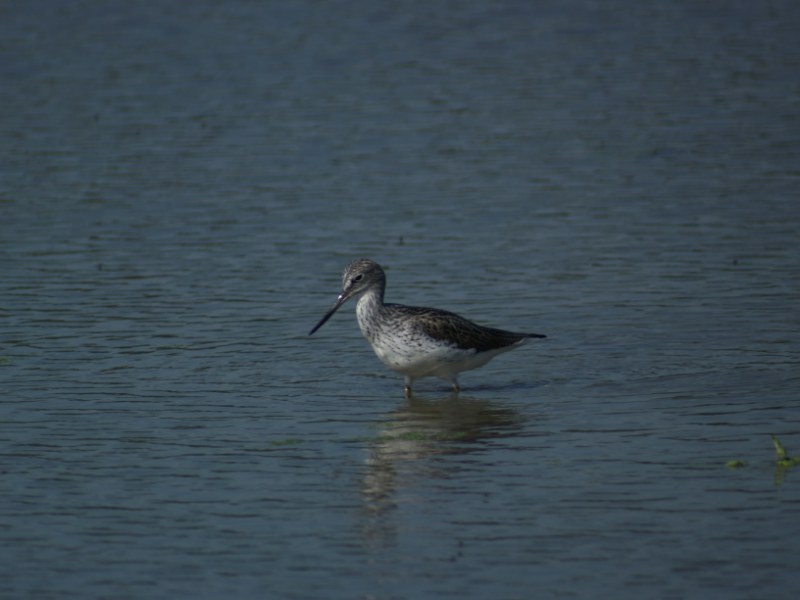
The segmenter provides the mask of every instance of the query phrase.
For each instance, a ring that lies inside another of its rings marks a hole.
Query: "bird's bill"
[[[322,318],[317,324],[310,332],[309,335],[312,335],[327,322],[330,318],[347,300],[350,297],[344,293],[340,294],[335,303],[332,307]]]

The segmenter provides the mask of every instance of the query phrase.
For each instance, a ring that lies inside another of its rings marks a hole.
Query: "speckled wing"
[[[413,314],[415,327],[419,328],[424,334],[432,338],[443,341],[462,349],[474,349],[478,352],[494,350],[513,345],[529,337],[546,337],[540,334],[528,334],[511,332],[478,325],[454,313],[437,309],[417,307],[403,307],[406,312]]]

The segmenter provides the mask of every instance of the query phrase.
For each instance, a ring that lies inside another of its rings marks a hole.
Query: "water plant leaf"
[[[775,435],[771,435],[776,454],[776,464],[780,467],[789,468],[800,464],[800,457],[789,457],[788,452]]]

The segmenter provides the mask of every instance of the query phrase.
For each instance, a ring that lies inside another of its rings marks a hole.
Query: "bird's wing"
[[[493,350],[509,346],[519,342],[527,337],[532,337],[528,334],[516,333],[478,325],[452,312],[437,309],[418,307],[403,307],[413,319],[413,325],[426,335],[437,340],[441,340],[462,349],[473,349],[479,352]]]

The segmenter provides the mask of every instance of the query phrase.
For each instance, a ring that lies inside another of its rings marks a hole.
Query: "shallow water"
[[[249,3],[32,3],[2,9],[0,216],[1,420],[0,595],[5,598],[251,598],[594,597],[635,598],[791,598],[800,590],[791,557],[798,555],[799,474],[775,469],[770,433],[800,453],[798,138],[798,8],[789,2],[727,4],[723,12],[691,3],[575,3],[407,5],[294,3],[281,7]],[[387,267],[389,301],[448,308],[487,325],[549,334],[464,376],[458,399],[439,380],[421,380],[412,400],[403,399],[402,378],[384,369],[360,335],[349,304],[310,339],[306,334],[338,295],[342,267],[357,256],[369,256]]]

